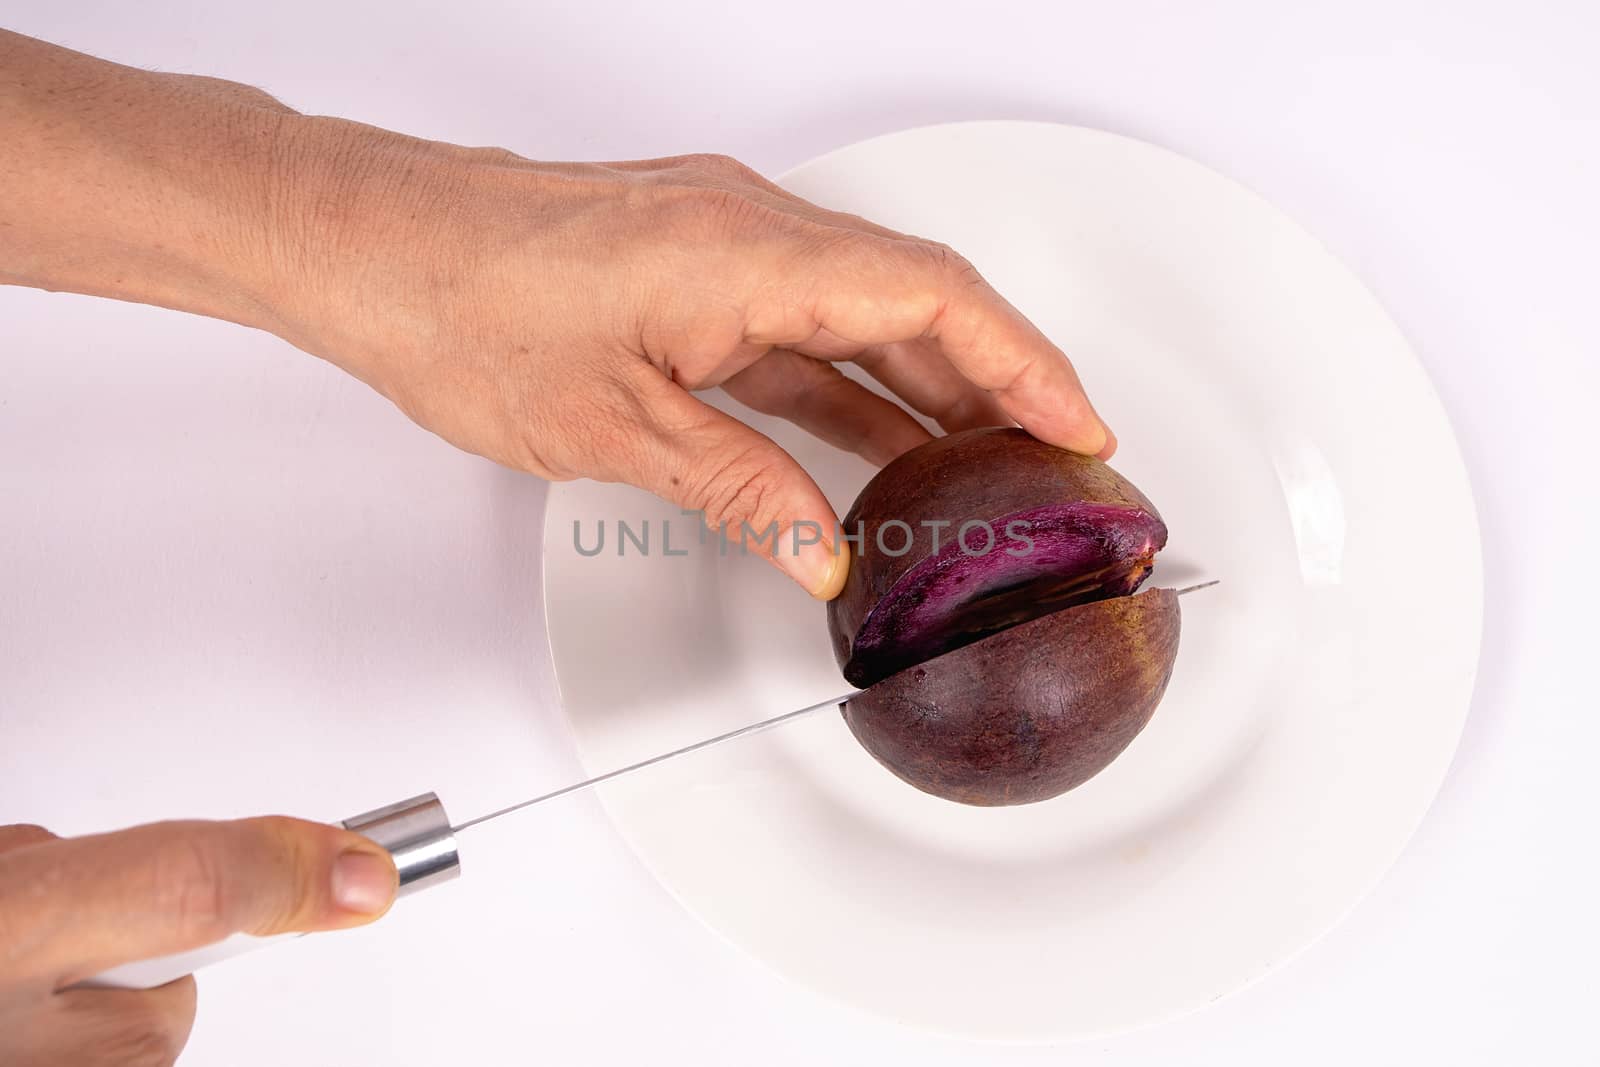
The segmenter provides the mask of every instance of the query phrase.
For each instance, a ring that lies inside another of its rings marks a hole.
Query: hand
[[[813,523],[827,535],[803,554],[786,535],[757,544],[813,595],[830,599],[842,588],[850,557],[831,546],[836,517],[811,477],[770,440],[690,394],[719,384],[748,406],[786,419],[880,464],[928,438],[908,412],[843,377],[831,364],[853,359],[907,405],[949,430],[1014,421],[1048,443],[1106,457],[1116,443],[1092,409],[1068,360],[952,249],[803,202],[730,159],[714,156],[604,164],[537,163],[501,150],[461,148],[293,111],[265,94],[233,83],[124,68],[0,30],[0,206],[0,280],[164,304],[265,328],[367,380],[421,424],[461,447],[550,479],[586,477],[637,484],[735,531]]]
[[[784,531],[774,561],[816,597],[831,598],[842,588],[849,556],[832,552],[835,514],[812,478],[771,440],[690,394],[717,385],[750,407],[788,420],[879,465],[930,438],[905,410],[842,376],[832,363],[852,359],[909,405],[949,430],[1017,422],[1047,442],[1108,456],[1115,442],[1093,411],[1066,357],[952,250],[801,201],[729,158],[710,156],[609,164],[539,164],[499,150],[469,150],[408,138],[343,121],[297,117],[285,125],[281,186],[295,205],[277,245],[293,254],[276,273],[288,281],[272,298],[284,337],[367,380],[419,423],[462,448],[552,480],[582,476],[634,484],[705,515],[708,525]],[[798,556],[786,531],[800,519],[816,523],[825,540]]]
[[[362,836],[334,827],[277,816],[229,822],[165,822],[102,835],[62,839],[36,826],[0,826],[0,1062],[12,1067],[172,1064],[186,1042],[194,1018],[196,987],[192,976],[145,991],[68,987],[120,964],[189,950],[241,931],[264,935],[288,931],[328,930],[363,924],[383,914],[393,900],[397,875],[388,853]]]

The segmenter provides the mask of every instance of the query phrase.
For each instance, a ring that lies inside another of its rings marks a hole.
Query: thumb
[[[673,383],[652,374],[655,382],[644,386],[648,424],[645,438],[626,460],[618,476],[684,508],[702,513],[707,527],[724,531],[730,542],[767,559],[818,600],[831,600],[843,589],[850,563],[849,545],[838,540],[838,519],[826,496],[794,458],[766,436],[705,403]]]
[[[17,851],[0,868],[0,901],[22,906],[29,914],[4,917],[28,933],[9,960],[23,974],[52,977],[58,987],[124,963],[190,950],[240,931],[256,934],[334,929],[362,924],[382,915],[393,901],[398,878],[389,853],[367,838],[334,826],[283,817],[264,817],[224,822],[188,821],[150,824],[118,832],[47,842]]]

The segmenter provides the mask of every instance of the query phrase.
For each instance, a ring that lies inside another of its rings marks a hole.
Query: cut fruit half
[[[1112,760],[1149,721],[1171,675],[1180,629],[1176,595],[1167,589],[1136,594],[1168,536],[1157,509],[1133,485],[1101,461],[1048,446],[1017,429],[982,429],[941,437],[893,461],[865,487],[844,521],[856,541],[856,558],[842,595],[829,605],[828,620],[836,656],[848,681],[867,690],[847,703],[844,714],[858,740],[897,775],[927,792],[971,804],[1014,804],[1046,799],[1085,781]]]

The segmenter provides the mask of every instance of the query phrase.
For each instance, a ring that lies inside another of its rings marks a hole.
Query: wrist
[[[457,213],[466,181],[452,147],[341,119],[295,114],[282,117],[273,132],[260,200],[266,211],[254,221],[253,252],[242,260],[249,277],[246,283],[272,321],[266,327],[296,346],[328,360],[379,387],[388,338],[420,339],[438,292],[417,291],[418,281],[451,277],[459,269],[442,234]]]
[[[270,331],[282,333],[283,280],[281,160],[284,144],[303,116],[246,87],[205,78],[186,78],[185,95],[215,97],[195,101],[195,129],[187,137],[190,159],[177,158],[155,178],[161,196],[170,202],[171,239],[154,238],[155,247],[170,250],[170,269],[176,288],[173,301],[141,295],[133,297]]]

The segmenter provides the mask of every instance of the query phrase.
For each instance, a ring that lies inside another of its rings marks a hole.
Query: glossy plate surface
[[[614,821],[662,883],[707,925],[776,970],[826,995],[920,1028],[1009,1040],[1049,1040],[1119,1031],[1199,1007],[1246,984],[1326,932],[1391,865],[1436,792],[1458,740],[1473,684],[1481,621],[1481,560],[1471,490],[1446,417],[1423,370],[1381,305],[1316,240],[1256,195],[1194,162],[1141,142],[1080,128],[996,121],[912,130],[851,146],[796,169],[783,184],[808,199],[955,245],[1071,356],[1123,446],[1113,462],[1161,508],[1172,535],[1153,581],[1174,586],[1216,576],[1222,585],[1184,599],[1181,650],[1172,684],[1151,725],[1109,769],[1083,787],[1047,803],[1008,809],[963,808],[916,792],[876,765],[831,712],[601,788]],[[580,482],[552,487],[546,522],[546,612],[562,697],[586,768],[595,773],[820,699],[841,688],[820,608],[759,561],[699,541],[694,521],[635,489]],[[872,470],[784,424],[742,412],[801,459],[843,513]],[[617,553],[617,520],[639,533],[648,519],[650,552]]]

